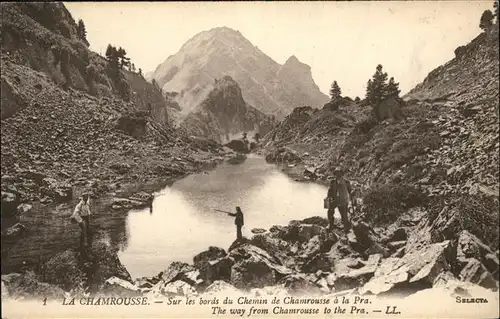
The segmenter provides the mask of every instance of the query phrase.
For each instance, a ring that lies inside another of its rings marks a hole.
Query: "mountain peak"
[[[283,66],[286,67],[290,67],[303,69],[310,70],[311,68],[310,66],[304,63],[300,62],[296,56],[294,55],[293,55],[289,57]]]
[[[241,35],[241,33],[237,30],[235,30],[231,28],[224,26],[220,27],[216,27],[211,29],[206,32],[211,33],[222,34],[226,33],[230,34],[232,33]]]
[[[290,64],[294,63],[298,64],[301,63],[295,55],[293,55],[289,57],[285,63],[286,64]]]
[[[152,76],[165,91],[185,92],[179,98],[178,102],[183,108],[183,116],[197,108],[208,95],[213,88],[218,87],[227,93],[236,87],[240,88],[244,100],[263,113],[283,117],[296,106],[309,105],[318,107],[324,105],[328,101],[328,97],[321,92],[312,79],[311,68],[298,60],[295,56],[290,57],[284,65],[279,64],[256,47],[238,31],[225,26],[220,26],[197,34],[181,47],[179,52],[157,67]],[[218,84],[213,80],[222,81]]]

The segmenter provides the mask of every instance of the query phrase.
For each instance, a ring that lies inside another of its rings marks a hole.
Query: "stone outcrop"
[[[183,128],[190,134],[196,136],[200,136],[213,139],[220,142],[224,141],[228,142],[229,137],[244,132],[259,132],[263,137],[268,131],[261,131],[260,124],[271,120],[261,112],[249,105],[243,98],[240,86],[229,76],[225,76],[216,80],[213,89],[197,108],[186,117],[182,124]]]

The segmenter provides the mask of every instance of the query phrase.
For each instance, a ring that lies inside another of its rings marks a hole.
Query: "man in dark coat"
[[[328,191],[327,197],[329,201],[328,212],[329,227],[333,230],[334,224],[334,214],[335,208],[338,208],[340,213],[342,222],[344,226],[344,232],[348,233],[351,227],[351,224],[348,215],[348,205],[350,200],[352,200],[352,191],[350,183],[344,178],[344,174],[342,170],[338,169],[334,172],[335,178],[331,182]]]
[[[237,230],[237,239],[242,239],[242,227],[244,224],[244,219],[243,214],[240,207],[238,205],[236,208],[236,213],[227,213],[231,216],[235,217],[235,223]]]

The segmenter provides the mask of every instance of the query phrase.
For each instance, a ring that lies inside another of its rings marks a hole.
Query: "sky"
[[[146,73],[153,70],[170,56],[178,52],[182,45],[197,33],[216,27],[226,26],[239,31],[251,42],[281,65],[292,55],[310,66],[314,80],[322,92],[327,95],[331,84],[335,79],[341,87],[343,95],[364,97],[367,80],[373,75],[377,64],[382,64],[386,72],[398,82],[403,94],[423,80],[430,71],[453,58],[455,48],[468,43],[482,31],[478,28],[480,16],[485,9],[492,9],[492,1],[410,1],[366,2],[362,1],[334,2],[134,2],[70,2],[64,3],[75,19],[84,19],[91,50],[104,54],[108,43],[125,48],[132,61]]]

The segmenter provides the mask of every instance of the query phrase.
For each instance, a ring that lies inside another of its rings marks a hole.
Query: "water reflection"
[[[258,158],[249,158],[242,165],[223,165],[208,173],[191,175],[162,190],[156,197],[153,203],[153,214],[149,208],[131,212],[127,217],[128,247],[120,253],[120,258],[133,277],[154,275],[163,270],[173,261],[192,262],[192,257],[210,246],[218,246],[226,249],[236,237],[236,228],[234,224],[234,218],[214,209],[219,209],[234,212],[235,206],[240,206],[245,216],[244,236],[250,236],[252,228],[268,228],[276,224],[286,224],[291,220],[326,214],[323,208],[323,199],[326,193],[326,188],[318,185],[293,182],[273,166]]]
[[[266,164],[263,159],[250,157],[241,165],[222,165],[211,171],[199,174],[191,175],[168,186],[157,193],[151,207],[126,213],[108,209],[110,202],[96,202],[91,220],[92,230],[100,236],[108,239],[111,245],[120,249],[120,258],[133,277],[154,275],[163,270],[173,261],[192,262],[192,257],[210,246],[217,246],[227,249],[236,237],[236,228],[233,217],[214,210],[219,209],[234,212],[235,206],[240,206],[244,214],[245,224],[243,228],[243,236],[250,237],[252,228],[268,228],[276,224],[285,224],[294,219],[301,219],[315,215],[326,216],[323,206],[323,199],[326,194],[326,188],[319,185],[294,182],[278,170],[274,165]],[[44,258],[64,249],[78,247],[79,230],[78,225],[70,223],[69,219],[77,202],[46,208],[33,207],[33,210],[21,216],[21,220],[2,220],[2,230],[8,225],[20,221],[29,229],[27,235],[17,240],[9,241],[2,237],[2,272],[17,271],[24,261],[27,265],[34,264]]]

